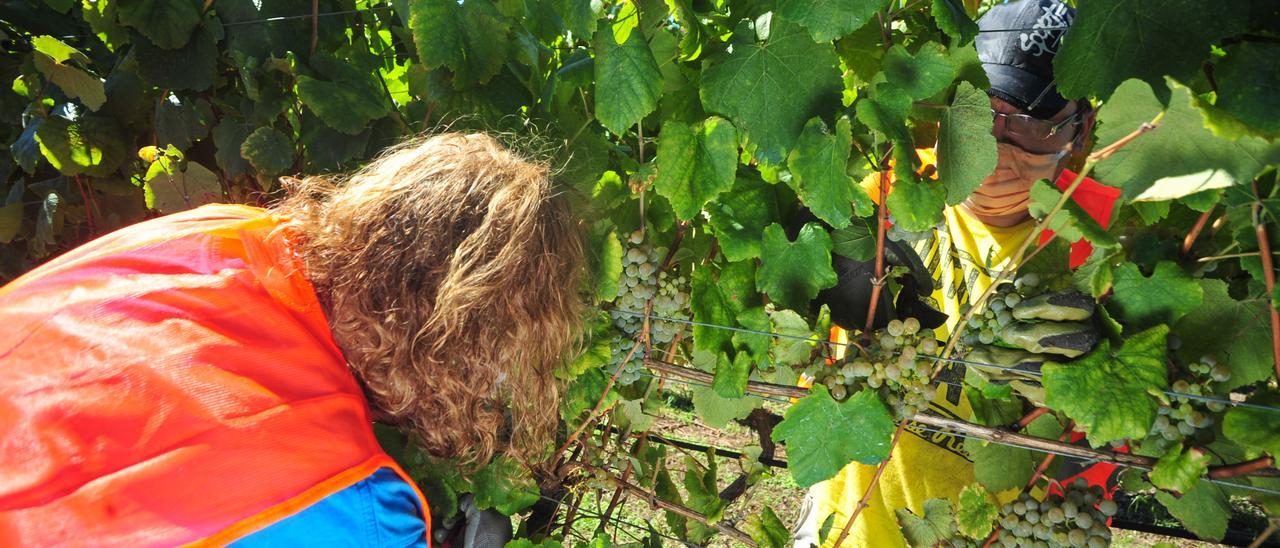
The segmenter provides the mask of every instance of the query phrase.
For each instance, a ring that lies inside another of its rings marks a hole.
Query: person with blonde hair
[[[581,314],[578,288],[584,260],[581,227],[546,166],[513,152],[484,134],[445,133],[409,141],[388,151],[354,175],[293,180],[291,195],[271,209],[217,203],[151,220],[105,235],[47,263],[0,289],[0,504],[0,545],[98,544],[102,545],[265,544],[423,545],[431,535],[426,503],[411,480],[379,446],[372,431],[374,420],[409,430],[427,452],[472,463],[486,463],[496,451],[531,463],[542,457],[556,423],[557,385],[552,374],[576,339]]]

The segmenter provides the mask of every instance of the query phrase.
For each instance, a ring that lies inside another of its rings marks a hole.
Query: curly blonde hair
[[[445,133],[417,138],[390,149],[365,168],[345,178],[314,177],[294,182],[295,190],[275,208],[302,237],[299,253],[328,313],[334,337],[364,388],[379,419],[410,430],[429,453],[483,465],[497,450],[524,461],[541,461],[557,422],[558,383],[553,374],[578,339],[582,323],[579,281],[585,263],[581,222],[573,215],[568,197],[553,186],[549,167],[503,147],[495,138],[484,134]]]

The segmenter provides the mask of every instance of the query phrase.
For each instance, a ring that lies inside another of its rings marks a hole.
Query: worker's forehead
[[[991,96],[990,99],[993,111],[1004,113],[1024,113],[1021,109],[995,96]],[[1075,113],[1078,107],[1076,101],[1068,101],[1067,105],[1052,117],[1048,120],[1055,122],[1061,121]]]

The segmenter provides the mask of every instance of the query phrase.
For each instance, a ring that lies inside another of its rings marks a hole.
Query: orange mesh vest
[[[213,204],[131,226],[79,247],[0,288],[0,541],[0,546],[61,544],[146,545],[229,542],[273,523],[388,466],[414,485],[376,443],[367,402],[334,340],[314,291],[293,254],[280,219],[259,208]]]

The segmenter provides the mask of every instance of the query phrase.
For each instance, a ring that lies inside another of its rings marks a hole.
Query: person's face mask
[[[1035,154],[1008,143],[998,143],[998,163],[995,171],[984,180],[979,188],[967,198],[965,205],[970,211],[979,216],[996,217],[1025,212],[1029,206],[1029,188],[1037,181],[1043,179],[1052,179],[1057,175],[1059,162],[1067,155],[1067,150],[1051,154]]]

